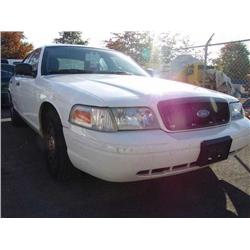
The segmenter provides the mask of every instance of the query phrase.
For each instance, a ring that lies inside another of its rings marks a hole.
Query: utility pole
[[[204,76],[206,76],[207,62],[208,47],[214,35],[214,33],[213,33],[205,45],[204,52],[205,52],[204,55],[204,59],[203,74],[203,80],[202,82],[204,88],[205,85],[205,81],[206,77]]]

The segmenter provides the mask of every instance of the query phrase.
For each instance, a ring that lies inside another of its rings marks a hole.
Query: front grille
[[[196,97],[192,98],[173,99],[159,102],[158,107],[161,117],[166,128],[171,131],[176,131],[194,129],[222,125],[228,123],[230,118],[229,106],[226,100],[221,98],[201,97]]]

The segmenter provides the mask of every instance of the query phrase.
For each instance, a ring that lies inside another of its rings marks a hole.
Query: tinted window
[[[37,71],[38,67],[39,60],[41,49],[38,49],[36,50],[32,53],[30,58],[28,59],[28,63],[32,65],[32,69],[35,73]]]
[[[134,75],[149,76],[146,72],[130,58],[120,53],[102,49],[95,49],[82,47],[70,46],[63,46],[53,47],[54,46],[45,48],[42,65],[42,75],[53,74],[70,74],[74,73],[113,74],[130,74]]]
[[[27,56],[26,57],[23,61],[23,63],[29,63],[30,60],[33,54],[32,52],[31,54],[30,54]]]

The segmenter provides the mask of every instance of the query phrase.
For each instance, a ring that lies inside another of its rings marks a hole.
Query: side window
[[[100,58],[99,64],[100,66],[100,71],[108,71],[108,66],[106,62],[103,58]]]
[[[34,53],[31,53],[27,56],[26,57],[23,61],[23,63],[29,63],[30,60],[33,54]]]
[[[41,49],[38,49],[34,51],[31,56],[30,59],[28,59],[27,63],[31,64],[32,66],[33,71],[36,72],[37,72],[39,60]]]
[[[95,52],[91,52],[93,51],[90,52],[85,54],[85,70],[95,71],[99,71],[99,65],[100,57],[99,53]]]

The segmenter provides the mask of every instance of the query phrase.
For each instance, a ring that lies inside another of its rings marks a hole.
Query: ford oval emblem
[[[211,111],[207,110],[203,109],[205,110],[200,110],[197,112],[197,116],[201,118],[205,118],[209,116],[210,112]]]

